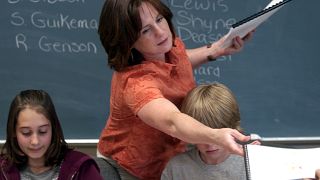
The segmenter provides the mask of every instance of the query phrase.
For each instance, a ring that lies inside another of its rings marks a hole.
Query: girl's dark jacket
[[[86,180],[90,179],[95,180],[101,180],[103,179],[100,174],[100,171],[95,161],[89,156],[83,153],[77,151],[71,150],[66,153],[64,160],[62,162],[60,169],[58,180]],[[20,180],[20,174],[18,168],[15,166],[8,166],[8,162],[2,157],[0,155],[0,180]]]

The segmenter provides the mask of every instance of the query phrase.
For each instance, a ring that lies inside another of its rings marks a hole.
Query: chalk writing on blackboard
[[[23,0],[26,1],[33,3],[46,3],[50,4],[63,3],[85,3],[85,0]],[[14,4],[24,1],[22,0],[8,0],[8,3]]]
[[[81,13],[68,14],[67,8],[64,13],[62,8],[52,8],[57,10],[46,11],[48,7],[60,5],[68,3],[69,6],[77,5],[78,6],[85,6],[85,0],[31,0],[27,1],[17,0],[8,0],[11,10],[9,17],[10,24],[15,33],[12,39],[16,48],[27,52],[31,50],[39,50],[45,53],[55,53],[62,54],[60,53],[71,54],[86,53],[95,55],[98,54],[98,49],[99,45],[95,42],[91,40],[85,40],[80,38],[72,39],[68,37],[68,33],[72,34],[75,32],[88,32],[96,34],[98,27],[98,22],[97,18],[91,17],[79,17]],[[46,3],[46,7],[42,5]],[[24,6],[28,8],[20,8]]]
[[[226,18],[228,17],[215,18],[214,15],[218,13],[226,13],[230,10],[226,2],[222,0],[220,1],[196,1],[198,0],[190,1],[179,1],[171,0],[169,2],[171,7],[175,12],[176,27],[178,35],[184,40],[190,40],[197,44],[206,44],[220,39],[224,35],[220,31],[230,28],[232,24],[236,23],[236,18]],[[202,16],[196,13],[204,11],[209,12],[211,16]]]
[[[220,39],[236,20],[234,17],[227,16],[230,10],[228,3],[233,3],[225,0],[211,1],[213,0],[190,0],[186,1],[172,0],[168,0],[169,7],[170,7],[174,14],[174,19],[176,31],[178,36],[186,43],[188,48],[188,44],[196,45],[195,47],[214,42]],[[215,66],[209,65],[202,66],[194,70],[195,77],[198,84],[204,84],[211,83],[220,79],[223,73],[222,63],[232,61],[232,56],[223,56],[218,59],[218,63],[215,62]]]

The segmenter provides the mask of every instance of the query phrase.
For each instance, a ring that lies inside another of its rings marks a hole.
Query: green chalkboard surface
[[[32,88],[43,89],[51,94],[57,110],[67,139],[97,139],[109,113],[109,89],[112,72],[107,66],[107,57],[99,41],[97,30],[100,11],[104,0],[2,0],[0,4],[1,33],[0,56],[0,139],[5,139],[5,126],[10,102],[20,90]],[[209,83],[217,81],[226,84],[235,94],[239,102],[242,120],[242,125],[247,132],[253,132],[265,137],[285,137],[320,136],[320,121],[318,117],[320,113],[320,61],[318,55],[320,50],[318,33],[320,28],[319,14],[320,0],[293,0],[282,8],[256,29],[254,36],[241,52],[231,56],[222,57],[216,61],[202,66],[194,71],[197,84]],[[229,0],[163,0],[171,9],[175,15],[174,22],[177,34],[183,39],[187,47],[192,48],[212,42],[224,35],[232,24],[263,9],[269,2],[268,0],[243,0],[239,1]]]

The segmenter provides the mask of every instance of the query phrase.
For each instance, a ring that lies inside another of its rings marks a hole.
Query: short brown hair
[[[212,128],[232,128],[237,130],[242,131],[240,124],[240,114],[238,105],[236,101],[235,97],[229,88],[222,84],[218,83],[214,83],[207,85],[200,85],[189,92],[182,104],[181,111],[189,115],[205,125]]]
[[[9,161],[9,162],[21,167],[26,166],[28,159],[22,152],[18,144],[16,132],[17,121],[20,112],[27,108],[32,109],[42,114],[50,121],[52,130],[52,136],[51,143],[45,155],[45,165],[48,166],[55,165],[61,162],[64,157],[65,153],[68,148],[67,144],[64,138],[62,129],[52,101],[48,93],[42,90],[25,90],[16,95],[11,104],[9,112],[7,124],[6,135],[6,141],[1,151]]]
[[[123,69],[128,66],[139,64],[143,61],[142,55],[136,50],[132,48],[133,44],[137,41],[140,36],[140,32],[142,28],[142,25],[139,12],[139,8],[143,2],[151,5],[165,18],[168,23],[170,29],[174,40],[175,38],[174,28],[171,20],[172,20],[173,15],[170,9],[163,3],[159,0],[106,0],[102,9],[100,16],[98,32],[100,36],[100,40],[105,50],[108,55],[108,64],[110,68],[119,71]]]

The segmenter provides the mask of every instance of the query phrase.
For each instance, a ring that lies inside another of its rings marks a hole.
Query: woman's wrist
[[[218,57],[212,54],[214,53],[211,53],[212,45],[210,42],[208,45],[207,43],[207,47],[206,45],[207,49],[210,49],[210,52],[208,56],[207,54],[207,61],[212,62],[210,61],[215,61],[217,58]]]

